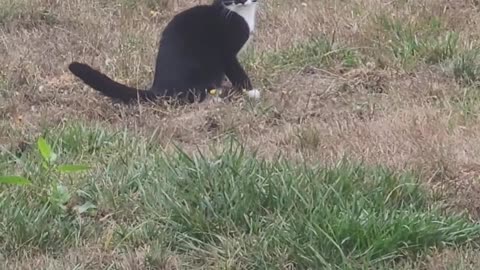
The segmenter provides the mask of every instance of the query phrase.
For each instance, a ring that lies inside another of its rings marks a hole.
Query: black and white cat
[[[249,97],[256,98],[261,97],[259,91],[253,88],[251,80],[237,59],[237,54],[243,49],[255,27],[255,17],[257,6],[257,0],[215,0],[209,5],[200,5],[186,10],[174,16],[163,31],[156,60],[154,79],[151,88],[147,90],[141,90],[118,83],[86,64],[73,62],[69,66],[69,70],[89,86],[107,96],[127,103],[136,100],[153,100],[160,97],[165,97],[190,103],[205,100],[210,89],[219,89],[226,75],[237,92],[246,90]]]

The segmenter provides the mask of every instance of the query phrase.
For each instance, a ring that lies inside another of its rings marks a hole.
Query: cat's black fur
[[[208,90],[220,87],[226,75],[236,90],[252,90],[251,80],[237,59],[237,54],[249,38],[250,32],[248,24],[239,14],[230,11],[224,6],[233,3],[244,3],[246,0],[216,0],[210,5],[201,5],[186,10],[176,15],[168,24],[162,34],[156,61],[154,79],[151,88],[147,90],[139,90],[116,82],[100,72],[83,63],[73,62],[69,65],[69,70],[89,86],[107,96],[127,103],[136,100],[153,100],[159,97],[165,97],[188,102],[201,101],[205,99]]]

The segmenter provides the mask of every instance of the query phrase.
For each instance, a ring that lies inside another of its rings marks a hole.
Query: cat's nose
[[[238,4],[244,4],[248,1],[246,0],[235,0],[235,3]]]

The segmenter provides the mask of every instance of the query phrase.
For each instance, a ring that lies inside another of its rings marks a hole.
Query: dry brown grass
[[[131,270],[150,269],[173,270],[184,269],[180,259],[185,259],[173,255],[163,254],[152,257],[148,248],[140,248],[135,250],[122,253],[116,252],[107,252],[97,248],[91,248],[80,250],[72,250],[66,253],[61,257],[42,255],[34,257],[30,255],[25,255],[25,259],[21,261],[17,260],[12,262],[8,261],[3,265],[0,261],[3,270],[31,270],[40,269],[53,270],[94,269],[118,269]],[[427,270],[443,270],[452,269],[473,270],[480,265],[480,259],[476,251],[470,250],[458,250],[451,249],[435,253],[422,262],[406,264],[400,264],[394,267],[399,270],[414,270],[418,269]],[[223,266],[212,264],[210,269],[221,269]]]
[[[467,209],[473,216],[480,217],[480,195],[477,181],[480,173],[480,127],[477,110],[467,116],[458,101],[467,88],[458,85],[448,66],[436,64],[430,65],[418,61],[413,69],[405,70],[391,55],[388,49],[392,36],[379,25],[377,16],[388,16],[420,27],[432,17],[440,18],[444,28],[460,33],[459,48],[468,49],[479,45],[480,26],[476,23],[480,18],[476,1],[464,0],[457,1],[437,0],[406,1],[360,0],[341,1],[323,0],[288,1],[276,0],[263,0],[253,46],[256,55],[277,53],[313,37],[324,35],[343,47],[356,48],[362,55],[362,63],[354,68],[344,68],[338,62],[322,67],[298,68],[292,71],[268,68],[268,60],[250,65],[250,71],[256,84],[264,87],[264,101],[260,104],[250,104],[241,101],[233,104],[203,104],[174,109],[151,105],[118,106],[100,97],[69,74],[66,67],[74,59],[92,64],[116,79],[132,85],[145,86],[150,83],[159,34],[167,21],[176,12],[200,1],[180,0],[176,3],[156,3],[158,13],[151,13],[151,1],[49,0],[29,0],[17,1],[0,0],[0,6],[10,6],[8,13],[0,13],[0,145],[12,145],[30,138],[43,127],[75,120],[99,123],[111,128],[128,127],[137,135],[154,136],[167,147],[176,141],[186,149],[206,146],[233,132],[248,146],[268,158],[280,152],[289,157],[313,163],[333,164],[344,157],[370,164],[381,164],[400,170],[416,169],[435,190],[444,192],[450,204],[458,210]],[[75,250],[65,264],[55,259],[40,257],[16,265],[15,269],[71,269],[77,260],[90,261],[89,256],[79,258]],[[137,269],[134,254],[119,258],[122,269]],[[270,76],[268,85],[261,85],[264,75]],[[94,265],[84,269],[98,269]],[[177,269],[167,265],[165,269]]]
[[[108,252],[100,248],[91,247],[87,249],[76,249],[65,253],[62,257],[58,257],[46,255],[32,256],[29,254],[24,256],[25,260],[20,261],[16,260],[12,262],[7,261],[1,269],[10,270],[16,269],[21,270],[46,269],[50,270],[91,269],[105,269],[109,268],[131,270],[135,270],[146,269],[146,267],[152,267],[149,269],[157,269],[174,270],[181,269],[179,259],[174,256],[170,256],[148,257],[149,248],[141,248],[123,253],[118,252]],[[147,262],[148,266],[145,265]]]

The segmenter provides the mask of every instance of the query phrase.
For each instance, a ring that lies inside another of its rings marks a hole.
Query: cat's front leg
[[[232,57],[229,61],[226,66],[225,74],[228,78],[236,91],[241,91],[241,92],[245,91],[248,97],[255,99],[260,99],[260,92],[258,89],[254,89],[250,79],[248,75],[244,69],[241,65],[236,57]]]

